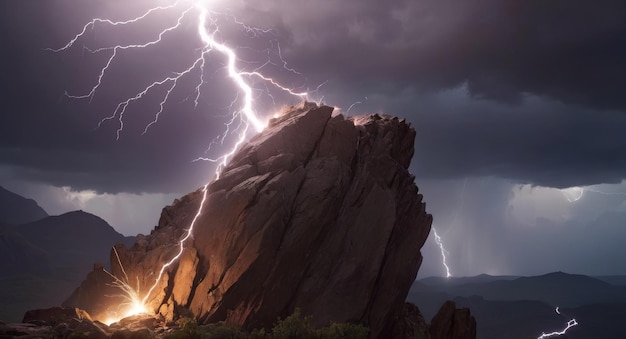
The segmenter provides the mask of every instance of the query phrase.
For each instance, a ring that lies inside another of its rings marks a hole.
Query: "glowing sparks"
[[[92,100],[102,86],[108,73],[121,52],[145,48],[161,43],[167,35],[179,29],[189,20],[193,20],[202,46],[196,59],[186,68],[148,84],[140,91],[119,102],[113,112],[98,123],[99,128],[104,122],[117,119],[118,125],[116,135],[118,140],[124,127],[124,117],[130,105],[142,100],[151,92],[159,88],[165,88],[159,103],[159,108],[151,122],[146,125],[142,134],[147,133],[150,127],[157,123],[171,95],[183,78],[199,72],[201,76],[197,79],[194,88],[194,103],[197,108],[202,88],[205,84],[204,79],[205,68],[209,54],[215,51],[225,58],[225,68],[230,79],[239,91],[235,96],[231,108],[241,99],[241,108],[232,110],[232,117],[226,125],[226,131],[221,139],[222,144],[227,135],[236,134],[234,146],[217,159],[198,158],[201,160],[210,160],[218,163],[214,177],[219,178],[221,171],[247,137],[250,124],[258,133],[267,126],[254,109],[254,90],[251,84],[251,78],[264,82],[266,87],[270,87],[300,98],[306,98],[309,93],[296,91],[284,86],[261,72],[263,67],[269,64],[277,65],[269,59],[262,65],[251,71],[240,69],[238,65],[238,57],[234,49],[218,41],[219,25],[214,17],[217,13],[210,10],[206,0],[178,0],[169,5],[155,7],[132,19],[121,21],[97,18],[90,21],[63,47],[49,50],[56,52],[62,52],[71,48],[81,40],[89,30],[95,29],[97,25],[120,26],[138,24],[155,13],[166,11],[176,13],[177,19],[175,23],[161,30],[154,38],[140,43],[126,44],[90,49],[84,48],[93,54],[102,53],[110,53],[104,65],[100,70],[95,83],[89,91],[81,95],[65,94],[70,98]],[[118,256],[116,256],[124,276],[124,281],[108,272],[114,280],[114,285],[121,290],[126,301],[122,307],[126,309],[121,318],[140,313],[151,313],[146,306],[152,294],[168,268],[180,258],[184,250],[186,241],[191,237],[195,224],[200,216],[207,197],[208,183],[203,187],[201,203],[192,221],[183,237],[178,241],[178,253],[162,266],[154,282],[146,293],[141,298],[138,289],[133,288]],[[240,22],[234,16],[228,15],[232,22],[240,26],[249,34],[254,35],[268,33],[269,31],[248,26]],[[277,54],[280,60],[278,64],[285,70],[292,73],[300,74],[286,65],[280,47],[277,43],[271,46],[277,49]],[[231,126],[238,121],[238,125],[231,131]],[[116,321],[109,318],[109,322]]]
[[[571,328],[578,325],[578,323],[576,319],[572,319],[570,320],[569,320],[566,326],[563,330],[549,333],[541,333],[543,334],[536,339],[542,339],[549,338],[566,334],[567,331]]]
[[[147,303],[148,299],[158,284],[162,277],[166,269],[179,259],[182,254],[184,250],[184,245],[185,241],[191,237],[193,230],[198,218],[200,217],[204,204],[206,200],[208,189],[208,183],[203,188],[203,193],[201,202],[199,207],[184,237],[180,240],[178,245],[179,249],[176,255],[169,261],[162,266],[156,279],[154,283],[148,291],[142,300],[140,304],[144,305]]]
[[[446,278],[448,278],[452,276],[450,269],[447,263],[447,256],[446,256],[449,252],[445,249],[441,238],[434,227],[432,227],[434,238],[436,242],[440,249],[442,257],[442,263],[446,271]]]

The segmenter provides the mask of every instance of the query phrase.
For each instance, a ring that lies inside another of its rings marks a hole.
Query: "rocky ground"
[[[22,323],[0,323],[0,338],[87,338],[94,339],[117,338],[152,338],[161,337],[180,327],[176,322],[166,323],[161,319],[146,315],[138,315],[124,319],[119,322],[108,325],[92,319],[87,312],[76,308],[69,308],[53,307],[55,308],[33,310],[26,313]]]
[[[474,339],[476,335],[476,322],[468,309],[457,309],[455,303],[450,301],[445,303],[429,325],[425,321],[419,310],[414,304],[407,303],[396,320],[394,329],[386,336],[374,336],[366,327],[357,324],[335,323],[321,329],[315,329],[309,316],[303,316],[300,309],[285,319],[277,321],[273,329],[245,331],[236,324],[219,323],[198,326],[195,318],[182,318],[168,322],[162,316],[138,315],[125,318],[109,325],[92,319],[86,311],[76,308],[65,308],[57,307],[27,311],[21,323],[0,323],[0,339],[19,338],[23,339],[40,338],[137,339],[165,338],[170,339],[188,338],[225,339],[288,339],[356,339],[379,338],[443,339]]]

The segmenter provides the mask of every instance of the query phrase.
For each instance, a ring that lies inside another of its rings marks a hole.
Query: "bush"
[[[293,314],[287,317],[283,320],[278,319],[277,324],[273,327],[271,339],[317,339],[317,334],[312,325],[310,316],[302,318],[301,309],[296,308]]]
[[[245,339],[250,338],[248,334],[242,331],[241,327],[235,324],[219,323],[220,324],[209,326],[208,329],[208,335],[205,337],[208,339]]]
[[[369,330],[364,326],[359,324],[341,323],[333,323],[328,327],[324,327],[318,331],[319,337],[321,339],[368,339],[369,335]]]
[[[361,325],[345,323],[333,323],[329,326],[317,330],[313,328],[311,316],[302,316],[301,309],[297,308],[293,314],[282,320],[279,318],[269,334],[264,329],[254,330],[250,333],[243,331],[241,327],[233,324],[221,323],[205,326],[199,326],[196,320],[191,318],[181,318],[178,322],[180,328],[166,335],[164,339],[367,339],[370,331],[365,327]]]
[[[182,318],[178,320],[180,328],[164,336],[165,339],[208,339],[208,334],[201,329],[198,325],[196,319],[190,318]]]
[[[293,314],[283,320],[279,320],[272,330],[272,334],[271,338],[276,339],[367,339],[369,336],[369,330],[365,327],[361,325],[346,323],[333,323],[329,326],[317,330],[313,329],[310,316],[302,317],[301,310],[297,307]]]

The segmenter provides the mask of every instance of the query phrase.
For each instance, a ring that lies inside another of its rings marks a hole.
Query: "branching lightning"
[[[571,328],[580,324],[573,318],[572,319],[568,321],[566,326],[563,330],[559,331],[555,331],[550,333],[543,333],[536,339],[544,339],[562,335],[566,334],[567,331]],[[558,306],[555,309],[555,313],[559,315],[562,315]]]
[[[536,339],[542,339],[549,338],[566,334],[567,331],[571,328],[578,325],[578,323],[576,319],[572,319],[568,321],[566,326],[563,330],[559,331],[555,331],[550,333],[541,333],[543,334]]]
[[[441,252],[442,258],[442,263],[446,271],[446,278],[450,278],[452,275],[450,271],[449,267],[447,263],[447,255],[449,252],[445,249],[441,238],[434,227],[432,227],[434,235],[434,238]]]
[[[250,125],[259,133],[265,128],[266,124],[255,111],[253,89],[250,83],[252,78],[264,82],[267,87],[271,87],[297,97],[306,98],[308,93],[295,91],[280,84],[270,77],[262,73],[262,68],[268,64],[277,65],[268,58],[267,62],[253,70],[243,70],[238,67],[238,57],[234,49],[218,41],[219,25],[214,16],[218,13],[209,9],[209,0],[178,0],[169,5],[155,7],[132,19],[121,21],[97,18],[90,21],[63,47],[48,50],[55,52],[64,52],[76,45],[87,33],[98,25],[113,26],[121,26],[139,24],[154,13],[167,11],[178,15],[175,23],[163,29],[151,40],[133,44],[119,44],[114,46],[86,49],[92,53],[111,53],[98,75],[95,84],[87,93],[77,95],[66,93],[67,97],[75,99],[93,99],[104,82],[106,76],[122,51],[146,48],[161,43],[166,36],[179,28],[188,20],[194,20],[202,47],[198,56],[187,68],[149,84],[142,90],[120,102],[112,113],[98,123],[99,128],[104,122],[115,119],[119,122],[115,138],[119,139],[124,126],[124,116],[130,105],[145,98],[148,93],[158,88],[165,88],[165,93],[161,98],[158,111],[154,115],[154,119],[146,125],[143,134],[147,133],[150,127],[158,123],[172,92],[176,89],[182,79],[196,72],[200,72],[194,91],[194,103],[197,107],[204,81],[204,75],[207,58],[213,50],[225,58],[225,68],[230,79],[240,92],[235,93],[231,108],[241,99],[241,107],[232,111],[232,117],[226,125],[226,131],[221,139],[222,144],[227,135],[235,134],[234,146],[218,158],[211,161],[218,163],[214,177],[219,178],[222,170],[239,147],[247,139]],[[124,281],[110,274],[115,280],[114,285],[122,291],[128,301],[127,310],[123,316],[152,311],[147,308],[147,303],[168,268],[179,259],[183,252],[185,242],[191,237],[195,224],[200,216],[207,197],[208,183],[202,188],[202,200],[196,213],[184,236],[178,241],[178,253],[162,266],[153,284],[143,297],[130,284],[123,267]],[[250,34],[254,35],[268,33],[268,30],[254,28],[246,25],[230,14],[230,19]],[[281,67],[288,72],[299,74],[293,69],[289,67],[282,57],[281,47],[277,43],[271,47],[277,49]],[[230,129],[235,122],[239,122],[236,128]],[[205,157],[198,160],[211,160]]]

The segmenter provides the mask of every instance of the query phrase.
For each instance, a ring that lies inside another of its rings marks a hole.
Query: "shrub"
[[[296,308],[293,314],[287,317],[283,320],[279,319],[277,323],[272,330],[272,338],[277,339],[317,339],[317,334],[311,323],[311,317],[302,317],[301,310],[302,309]]]
[[[250,338],[248,334],[242,331],[241,327],[235,324],[220,323],[208,327],[208,332],[207,339],[245,339]]]
[[[293,314],[283,319],[279,319],[269,334],[263,329],[255,329],[250,333],[243,331],[240,326],[233,324],[221,323],[204,326],[199,326],[196,320],[192,318],[181,318],[178,322],[180,328],[166,335],[164,339],[367,339],[369,335],[369,330],[362,325],[346,323],[331,323],[331,325],[317,330],[313,328],[311,316],[302,316],[301,309],[297,308]]]
[[[180,328],[168,334],[163,338],[167,339],[208,339],[208,334],[201,329],[198,325],[196,319],[190,318],[182,318],[177,321],[180,326]]]
[[[364,326],[359,324],[343,323],[337,323],[333,322],[330,326],[322,328],[318,332],[320,339],[368,339],[369,335],[369,330]]]

